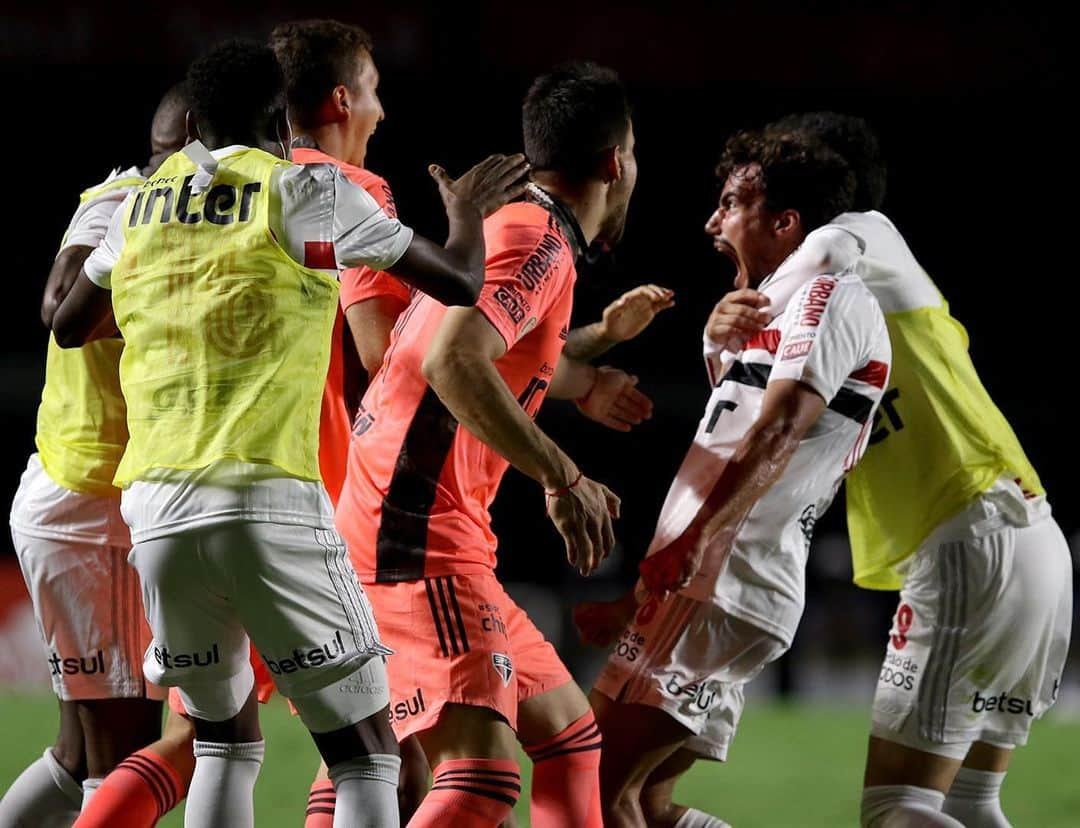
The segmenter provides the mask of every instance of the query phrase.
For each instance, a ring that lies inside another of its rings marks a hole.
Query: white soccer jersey
[[[281,214],[279,222],[271,221],[271,227],[283,249],[299,264],[334,274],[349,267],[368,266],[375,270],[387,270],[402,256],[412,241],[413,231],[395,218],[389,218],[366,190],[348,180],[337,166],[330,164],[309,164],[283,168],[274,179],[280,195]],[[123,222],[127,209],[116,210],[104,240],[85,262],[84,269],[89,279],[100,287],[110,289],[112,270],[118,260],[124,243]],[[209,152],[200,144],[193,144],[183,149],[211,175],[216,161],[248,148],[238,144]],[[337,267],[326,267],[322,251],[327,242],[332,243]]]
[[[729,613],[761,628],[790,644],[804,604],[804,572],[813,524],[830,503],[843,477],[865,451],[871,421],[888,376],[891,353],[883,313],[858,276],[850,273],[839,276],[818,276],[801,285],[781,313],[736,356],[713,389],[693,443],[671,487],[662,510],[650,553],[666,546],[686,529],[719,477],[732,454],[759,415],[766,385],[779,379],[793,379],[808,385],[828,402],[828,407],[803,439],[782,476],[755,504],[740,529],[726,564],[718,565],[720,549],[711,550],[699,575],[684,592],[693,599],[713,601]]]

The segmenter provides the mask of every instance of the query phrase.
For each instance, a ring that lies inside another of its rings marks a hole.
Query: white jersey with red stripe
[[[790,644],[802,613],[804,601],[804,573],[813,525],[831,502],[845,473],[856,463],[865,449],[871,423],[888,377],[891,351],[883,314],[874,297],[854,273],[815,276],[791,293],[785,308],[771,307],[778,315],[734,357],[713,389],[692,445],[667,495],[649,553],[668,545],[684,531],[715,484],[730,457],[759,415],[767,383],[785,379],[799,381],[817,392],[829,405],[799,444],[783,474],[756,503],[741,526],[726,564],[720,548],[710,549],[702,570],[683,594],[698,600],[708,600]]]

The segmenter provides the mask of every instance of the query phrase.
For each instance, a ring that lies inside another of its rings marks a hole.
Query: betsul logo
[[[334,637],[326,643],[307,650],[296,648],[290,653],[291,657],[275,660],[261,653],[263,659],[271,673],[278,675],[314,668],[342,657],[346,652],[343,641],[341,631],[336,631]]]
[[[99,649],[96,654],[88,658],[82,657],[70,657],[62,659],[55,650],[47,660],[50,665],[50,671],[53,676],[63,675],[73,675],[81,673],[87,675],[104,674],[105,670],[103,651]]]

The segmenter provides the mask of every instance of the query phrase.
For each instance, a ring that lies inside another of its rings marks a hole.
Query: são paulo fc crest
[[[492,663],[495,670],[499,675],[504,683],[504,687],[508,686],[513,674],[513,666],[510,657],[501,653],[492,653]]]

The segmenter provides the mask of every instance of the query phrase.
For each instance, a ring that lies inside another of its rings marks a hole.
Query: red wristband
[[[564,487],[551,491],[545,490],[545,497],[560,497],[565,495],[577,486],[583,478],[583,472],[579,471],[578,475],[571,483]]]

